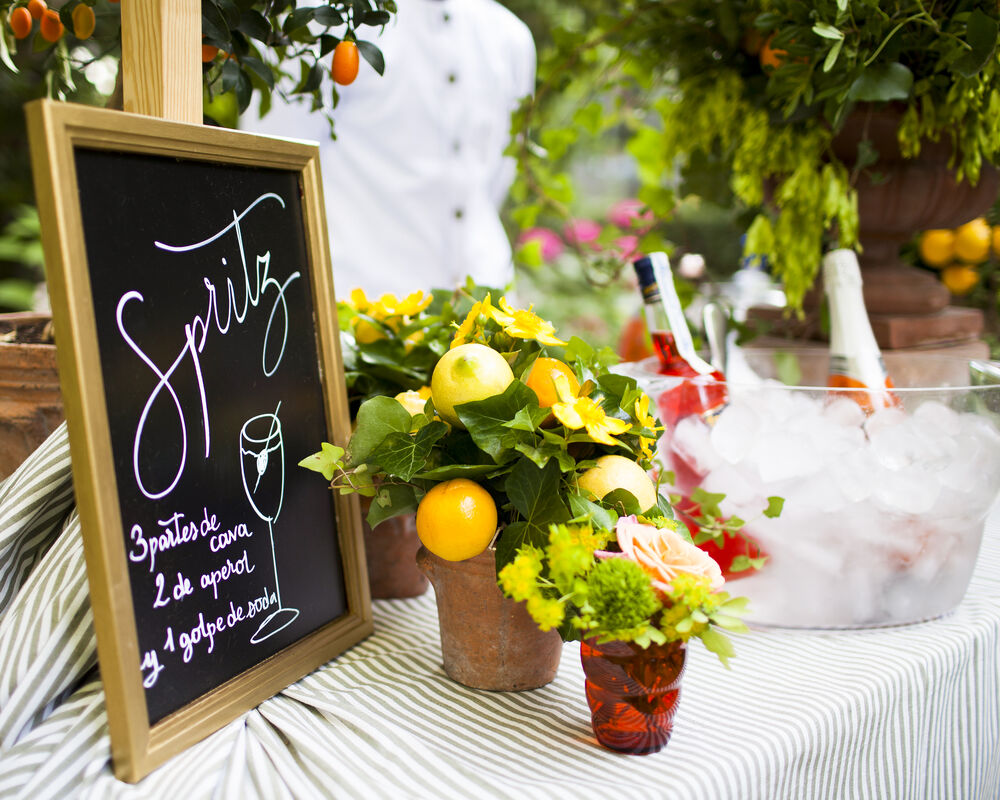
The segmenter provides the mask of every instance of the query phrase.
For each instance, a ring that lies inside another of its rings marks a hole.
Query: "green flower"
[[[661,608],[661,604],[651,586],[649,578],[636,563],[626,558],[607,558],[596,563],[587,578],[588,600],[595,617],[601,620],[603,627],[610,630],[622,630],[634,628],[646,621]]]

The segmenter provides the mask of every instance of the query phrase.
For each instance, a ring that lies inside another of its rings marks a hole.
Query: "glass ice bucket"
[[[855,389],[826,389],[828,358],[826,350],[746,350],[738,363],[729,364],[728,406],[707,421],[697,414],[682,417],[664,431],[657,449],[663,467],[675,473],[675,489],[687,497],[695,486],[727,496],[720,506],[723,515],[746,521],[743,530],[767,555],[765,564],[726,587],[733,593],[751,598],[749,621],[774,626],[847,628],[899,624],[929,619],[950,611],[962,600],[974,567],[987,515],[1000,489],[1000,363],[940,355],[885,353],[886,365],[895,384],[896,405],[883,408],[877,398],[860,396]],[[618,371],[632,375],[658,404],[682,379],[657,375],[655,359],[621,365]],[[770,495],[784,498],[783,512],[775,519],[762,515]]]

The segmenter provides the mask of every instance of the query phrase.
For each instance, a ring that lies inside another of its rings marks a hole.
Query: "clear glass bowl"
[[[675,472],[675,490],[688,497],[696,485],[727,496],[720,506],[723,515],[747,521],[741,530],[766,552],[766,564],[731,583],[730,592],[751,598],[750,622],[774,626],[852,628],[908,623],[936,617],[953,609],[961,601],[973,571],[987,515],[1000,489],[1000,363],[918,353],[885,353],[885,362],[895,385],[893,405],[884,408],[881,393],[825,388],[829,354],[824,350],[747,350],[729,368],[728,405],[709,421],[696,414],[681,418],[663,432],[657,450],[664,468]],[[621,365],[618,371],[633,376],[655,401],[677,388],[681,379],[657,375],[655,359]],[[771,495],[785,499],[782,514],[773,520],[762,515]],[[864,404],[877,409],[866,414]]]

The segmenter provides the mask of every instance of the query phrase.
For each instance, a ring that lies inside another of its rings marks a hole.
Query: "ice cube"
[[[761,478],[765,484],[779,482],[787,479],[809,475],[819,471],[824,461],[822,455],[814,452],[807,440],[788,431],[775,431],[769,436],[758,441],[750,458],[756,467]]]
[[[843,398],[834,398],[824,405],[822,415],[827,419],[842,427],[861,428],[866,418],[863,409],[854,400]]]
[[[689,469],[702,477],[721,461],[711,444],[711,428],[698,415],[689,415],[678,422],[674,430],[669,446],[675,466],[681,466],[676,463],[678,459]]]
[[[717,454],[724,460],[731,464],[735,464],[742,460],[755,444],[761,424],[760,417],[750,405],[735,400],[719,415],[710,433],[711,444]]]
[[[959,415],[949,407],[938,401],[928,400],[917,407],[913,413],[912,420],[924,428],[936,431],[943,435],[954,436],[959,432],[961,426]]]

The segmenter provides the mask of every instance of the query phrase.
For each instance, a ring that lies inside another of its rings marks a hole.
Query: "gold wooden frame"
[[[328,429],[333,443],[345,446],[350,430],[325,221],[317,145],[76,105],[40,100],[26,105],[35,187],[42,225],[46,270],[58,340],[57,359],[69,432],[75,489],[82,530],[116,776],[134,783],[164,761],[244,713],[370,634],[373,626],[360,516],[356,496],[334,497],[348,612],[150,726],[148,721],[131,593],[105,400],[100,361],[74,159],[74,147],[174,157],[214,163],[274,168],[299,173],[305,193],[301,199],[315,308],[315,329]]]

